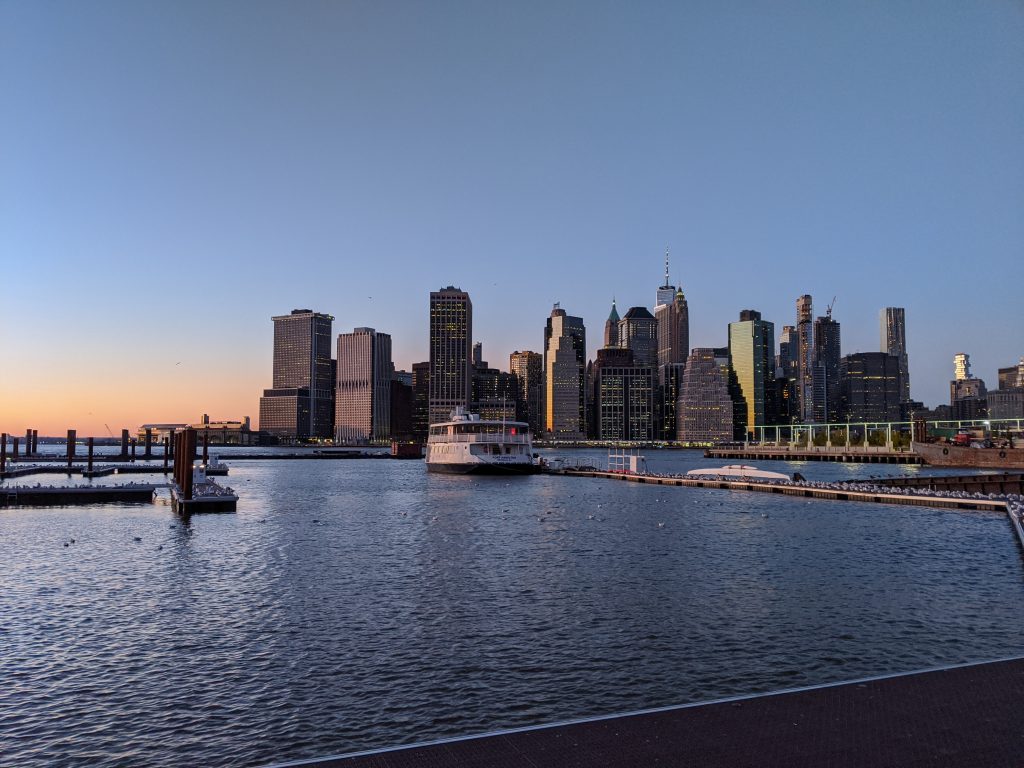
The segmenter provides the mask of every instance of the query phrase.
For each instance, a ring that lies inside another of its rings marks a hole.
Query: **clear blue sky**
[[[259,391],[270,384],[271,316],[304,306],[336,315],[336,332],[369,325],[392,334],[398,367],[427,358],[427,293],[450,283],[470,291],[486,359],[504,368],[512,349],[541,349],[544,322],[554,301],[586,320],[591,348],[597,347],[613,293],[621,306],[652,305],[666,246],[690,302],[693,346],[725,345],[727,323],[746,307],[781,326],[794,321],[796,296],[811,292],[820,315],[835,294],[845,353],[878,349],[878,309],[906,306],[913,395],[931,405],[947,400],[954,352],[970,352],[975,372],[995,386],[995,370],[1024,356],[1024,17],[1021,2],[534,2],[5,2],[0,16],[0,429],[77,420],[81,430],[153,420],[256,415]]]

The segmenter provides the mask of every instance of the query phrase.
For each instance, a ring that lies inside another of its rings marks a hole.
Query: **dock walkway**
[[[1024,765],[1024,656],[1010,659],[839,683],[501,732],[397,748],[278,764],[277,768],[419,768],[426,766],[457,768],[531,768],[685,766],[708,768],[827,766],[834,768],[877,768],[899,766],[968,766],[980,768]]]

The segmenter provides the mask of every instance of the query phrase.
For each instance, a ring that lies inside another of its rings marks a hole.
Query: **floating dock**
[[[925,496],[910,494],[861,491],[839,487],[827,488],[796,484],[762,483],[746,480],[698,479],[662,475],[622,473],[596,470],[551,469],[548,474],[616,480],[645,484],[755,492],[831,500],[891,504],[1000,512],[1007,512],[1007,501],[997,499],[963,498],[940,496]]]
[[[236,512],[238,497],[231,488],[225,488],[212,481],[193,483],[191,498],[187,498],[177,484],[171,483],[171,494],[174,510],[180,514]]]
[[[64,487],[0,486],[0,506],[45,506],[86,505],[115,502],[126,503],[151,503],[157,486],[129,484],[121,486],[74,486]]]
[[[865,450],[838,448],[798,449],[793,450],[782,447],[766,446],[742,446],[740,447],[719,447],[706,449],[704,454],[706,458],[793,461],[815,461],[857,463],[923,464],[921,457],[911,451]]]
[[[605,768],[635,768],[639,766],[671,766],[787,768],[794,766],[832,766],[836,768],[889,768],[893,766],[970,766],[974,768],[1024,765],[1024,719],[1019,706],[1024,697],[1024,657],[935,669],[714,701],[452,739],[416,745],[277,764],[274,768],[409,768],[443,766],[483,768],[593,766]]]

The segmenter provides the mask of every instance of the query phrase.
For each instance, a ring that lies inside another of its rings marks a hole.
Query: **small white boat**
[[[746,465],[728,465],[723,467],[691,470],[687,472],[687,476],[697,478],[702,477],[719,477],[733,479],[789,480],[790,478],[785,474],[760,470],[755,467]]]

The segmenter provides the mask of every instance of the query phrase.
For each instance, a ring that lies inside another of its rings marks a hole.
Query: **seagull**
[[[176,366],[181,364],[181,361],[179,361],[175,363]]]

